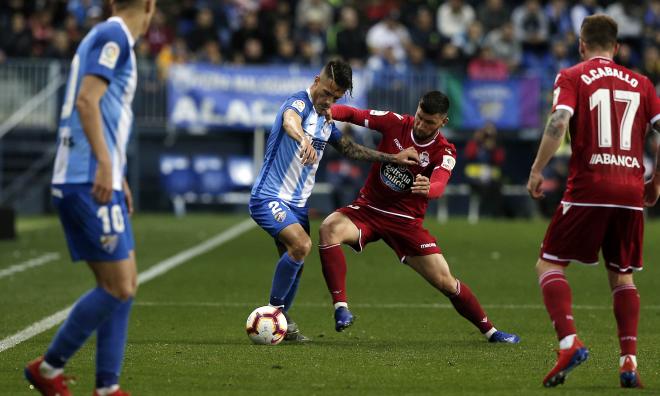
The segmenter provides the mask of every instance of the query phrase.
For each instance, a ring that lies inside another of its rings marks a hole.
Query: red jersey
[[[645,77],[616,64],[609,58],[595,57],[560,72],[555,80],[553,110],[564,109],[571,113],[569,128],[572,152],[566,190],[563,198],[564,202],[595,206],[615,206],[639,209],[643,207],[644,174],[643,153],[647,124],[660,118],[660,103],[652,83]]]
[[[456,151],[454,145],[448,142],[439,130],[430,141],[419,145],[412,133],[414,116],[404,115],[386,111],[353,109],[354,117],[336,117],[333,105],[333,117],[340,121],[348,121],[381,132],[383,137],[377,149],[385,153],[396,154],[411,146],[415,148],[419,155],[420,163],[413,166],[406,166],[388,163],[373,163],[365,184],[359,194],[358,202],[384,213],[410,219],[423,219],[428,205],[428,198],[422,195],[412,194],[410,190],[417,174],[431,178],[433,172],[446,172],[451,174],[456,162]]]

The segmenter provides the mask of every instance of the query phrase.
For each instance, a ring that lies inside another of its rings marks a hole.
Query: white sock
[[[630,357],[636,369],[637,365],[636,355],[623,355],[625,356],[621,356],[619,362],[619,366],[622,367],[624,363],[624,361],[626,357]]]
[[[99,388],[96,389],[97,394],[100,396],[107,396],[118,390],[119,390],[119,386],[120,385],[116,384],[109,387]]]
[[[493,326],[490,330],[485,333],[483,333],[487,340],[496,332],[497,332],[497,329],[494,327]]]
[[[63,373],[64,369],[62,368],[56,368],[52,366],[49,364],[44,360],[45,361],[42,361],[39,367],[39,371],[42,376],[48,379],[50,379],[54,378]]]
[[[559,345],[560,349],[567,349],[571,348],[573,344],[576,337],[576,334],[572,334],[565,337],[560,341]]]
[[[334,306],[335,310],[339,308],[340,307],[344,307],[348,309],[348,304],[345,302],[338,302],[334,304]]]

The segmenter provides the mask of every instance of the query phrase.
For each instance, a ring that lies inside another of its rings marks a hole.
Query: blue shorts
[[[293,206],[278,198],[263,199],[251,198],[249,204],[249,211],[251,216],[257,224],[277,240],[277,236],[283,229],[292,224],[300,224],[309,235],[310,228],[309,225],[308,211],[308,207],[299,207]]]
[[[64,230],[72,261],[120,261],[128,258],[130,251],[134,249],[134,243],[131,225],[126,206],[124,192],[114,190],[111,201],[107,204],[101,205],[96,202],[91,193],[92,184],[58,184],[51,186],[52,199]]]

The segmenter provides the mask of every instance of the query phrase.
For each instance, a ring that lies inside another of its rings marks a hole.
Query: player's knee
[[[112,296],[122,301],[125,301],[135,296],[137,289],[137,283],[129,280],[112,285],[103,286]]]
[[[312,247],[312,242],[310,238],[302,238],[295,242],[290,248],[288,252],[293,259],[297,261],[303,261],[310,252]]]
[[[321,225],[319,232],[319,242],[321,245],[325,245],[339,243],[338,241],[335,241],[337,235],[336,228],[337,230],[336,223],[332,218],[326,218]]]

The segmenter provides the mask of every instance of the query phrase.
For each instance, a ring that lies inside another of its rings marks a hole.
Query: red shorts
[[[568,204],[561,204],[557,209],[547,230],[541,249],[540,258],[548,262],[566,266],[571,261],[577,261],[587,264],[597,265],[599,259],[598,254],[601,248],[607,269],[615,272],[624,273],[642,269],[643,217],[643,211],[616,207],[579,206]]]
[[[394,250],[401,262],[405,262],[407,256],[423,256],[433,254],[441,254],[441,250],[437,245],[435,238],[423,227],[423,219],[410,219],[386,212],[380,211],[362,203],[355,202],[350,205],[336,210],[347,216],[356,226],[360,232],[358,245],[350,245],[353,249],[359,252],[369,243],[381,239]]]

